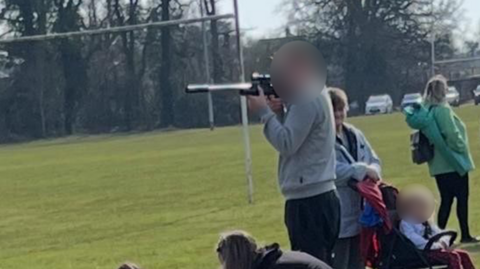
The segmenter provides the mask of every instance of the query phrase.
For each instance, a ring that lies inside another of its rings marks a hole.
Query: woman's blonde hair
[[[223,269],[253,269],[255,260],[257,256],[257,245],[254,238],[246,232],[242,231],[231,231],[233,232],[228,232],[221,235],[218,245],[216,250],[223,267]]]
[[[433,77],[428,81],[425,91],[424,96],[425,103],[426,102],[432,104],[438,104],[445,103],[446,101],[446,95],[448,90],[448,86],[447,79],[442,75],[437,75]]]

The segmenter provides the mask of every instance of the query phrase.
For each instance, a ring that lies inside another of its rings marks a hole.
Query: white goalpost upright
[[[248,200],[250,204],[253,203],[253,186],[252,165],[249,130],[248,125],[248,109],[246,96],[242,95],[240,96],[241,106],[241,110],[242,124],[244,144],[245,158],[245,169],[248,188]],[[245,82],[245,70],[243,58],[243,51],[241,42],[241,38],[239,17],[238,0],[233,0],[234,8],[235,29],[236,33],[237,53],[238,60],[240,67],[240,82]]]
[[[245,71],[243,59],[243,51],[242,47],[239,17],[238,0],[233,0],[234,14],[229,14],[204,16],[202,1],[200,0],[200,5],[201,17],[199,18],[173,20],[130,25],[88,30],[40,35],[25,36],[19,37],[12,37],[0,39],[0,44],[6,44],[22,42],[43,41],[58,39],[92,35],[96,35],[122,32],[140,30],[147,28],[156,28],[190,24],[202,22],[202,26],[204,47],[204,57],[206,62],[207,82],[211,84],[208,62],[207,40],[205,22],[214,20],[233,19],[235,24],[237,52],[237,57],[239,64],[239,78],[241,82],[245,82]],[[253,204],[253,188],[252,165],[249,130],[248,127],[248,110],[246,97],[242,95],[240,99],[242,126],[245,164],[245,169],[248,192],[248,202]],[[210,128],[213,129],[214,120],[212,98],[211,93],[208,91],[209,118]]]

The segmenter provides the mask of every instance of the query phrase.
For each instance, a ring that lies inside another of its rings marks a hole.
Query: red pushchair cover
[[[393,224],[389,216],[389,213],[385,201],[386,195],[395,197],[389,197],[395,199],[398,192],[396,189],[384,183],[377,183],[368,179],[361,182],[358,182],[352,186],[360,195],[364,200],[367,203],[373,208],[383,221],[382,223],[382,227],[362,227],[360,238],[361,247],[360,248],[361,254],[365,262],[368,267],[375,268],[378,263],[379,255],[381,250],[380,247],[380,243],[378,237],[378,232],[389,233],[392,229]],[[393,207],[396,205],[388,205]],[[394,190],[389,192],[388,190]]]

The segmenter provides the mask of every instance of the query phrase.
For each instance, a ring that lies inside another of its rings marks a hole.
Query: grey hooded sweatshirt
[[[282,121],[267,107],[259,112],[262,122],[265,123],[264,130],[265,136],[271,145],[279,152],[278,181],[282,193],[287,200],[307,198],[335,190],[335,167],[336,163],[335,150],[335,133],[333,111],[327,89],[310,94],[300,101],[287,105],[287,111]]]

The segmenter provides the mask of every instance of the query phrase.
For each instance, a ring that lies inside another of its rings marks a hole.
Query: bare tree
[[[218,83],[222,81],[222,61],[220,55],[219,35],[218,22],[217,20],[212,20],[210,23],[211,45],[211,51],[213,63],[213,75],[212,77],[214,81]],[[206,15],[212,16],[217,14],[217,10],[216,6],[217,0],[203,0],[204,4],[206,8]]]
[[[64,130],[65,134],[69,135],[73,134],[78,110],[87,87],[87,64],[82,54],[83,40],[77,37],[59,40],[58,45],[63,69],[63,73],[65,84],[65,89],[63,94],[64,98],[63,106],[64,108]],[[54,27],[54,31],[59,32],[63,32],[78,31],[82,29],[82,19],[79,13],[82,0],[54,0],[55,6],[57,10],[57,18]]]
[[[478,41],[469,40],[465,42],[465,45],[467,50],[468,56],[472,57],[476,56],[477,53],[480,47],[480,45]]]
[[[456,1],[439,0],[432,8],[431,1],[415,0],[381,1],[373,0],[339,0],[335,1],[323,0],[314,1],[306,0],[293,1],[284,3],[291,9],[289,23],[300,35],[305,36],[314,42],[326,55],[327,60],[334,65],[339,64],[343,73],[343,83],[352,98],[363,104],[364,99],[370,94],[389,92],[395,97],[399,98],[403,89],[408,87],[413,89],[414,85],[404,85],[409,81],[419,81],[419,76],[410,71],[426,64],[429,60],[429,45],[428,37],[431,30],[432,21],[452,26],[453,15],[456,11]]]
[[[147,30],[147,40],[145,40],[145,35],[134,31],[120,33],[125,61],[127,79],[124,90],[124,102],[125,124],[127,129],[131,130],[143,122],[142,115],[144,111],[144,94],[141,82],[146,70],[146,55],[148,47],[151,42],[150,38],[151,34],[151,30]],[[145,18],[142,15],[144,10],[139,0],[129,0],[126,6],[122,5],[119,0],[114,0],[114,6],[115,20],[116,24],[123,26],[147,22],[151,20],[151,15]]]
[[[159,83],[161,92],[160,97],[161,99],[160,126],[165,127],[170,126],[174,124],[174,108],[173,91],[171,83],[171,67],[172,63],[171,50],[171,29],[167,27],[161,28],[161,57],[162,61],[160,69],[159,79]],[[164,21],[170,20],[170,6],[171,0],[161,0],[161,20]]]
[[[24,122],[28,126],[33,129],[33,136],[38,137],[44,137],[48,134],[47,125],[45,102],[44,98],[45,94],[44,76],[45,70],[45,45],[40,43],[29,42],[22,44],[9,46],[8,50],[16,57],[26,60],[22,66],[26,76],[22,79],[15,80],[13,84],[23,90],[16,93],[23,92],[24,96],[30,97],[23,101],[25,109],[17,107],[15,114],[21,113],[26,116],[30,110],[34,114],[29,116],[29,120]],[[0,19],[7,23],[12,32],[17,33],[22,36],[45,34],[47,31],[47,14],[49,11],[51,0],[28,1],[12,0],[4,0],[0,15]],[[21,132],[21,127],[16,127],[11,126],[13,130]],[[9,102],[11,106],[17,105],[22,106],[13,102]],[[35,101],[35,105],[31,104],[31,96]],[[11,121],[13,125],[17,126],[14,121]],[[37,119],[34,122],[30,119]],[[25,77],[28,77],[27,81]]]

